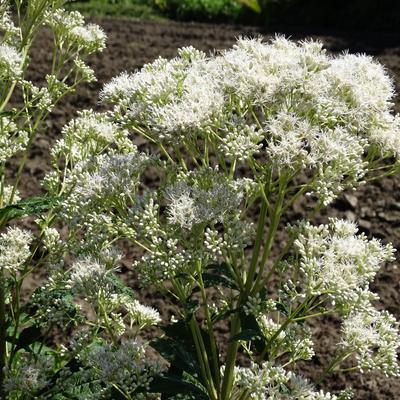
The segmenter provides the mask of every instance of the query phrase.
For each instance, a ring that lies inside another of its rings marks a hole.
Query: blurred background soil
[[[60,137],[62,126],[77,115],[77,111],[86,108],[100,109],[98,94],[104,83],[123,71],[133,71],[160,56],[169,58],[176,56],[178,47],[190,45],[209,52],[230,47],[237,37],[261,35],[269,37],[276,31],[295,39],[311,37],[321,40],[329,52],[338,53],[346,50],[370,54],[384,64],[395,80],[398,92],[400,83],[400,34],[385,32],[370,34],[359,31],[341,33],[336,30],[313,33],[306,28],[266,30],[251,26],[237,26],[165,21],[145,21],[117,18],[95,18],[91,21],[101,25],[108,35],[107,49],[101,54],[91,58],[90,63],[96,73],[99,82],[79,88],[78,92],[67,96],[52,114],[35,142],[24,173],[21,193],[23,198],[41,193],[40,182],[49,167],[49,150],[54,141]],[[343,194],[329,209],[324,211],[314,222],[326,222],[328,217],[335,216],[357,220],[361,230],[369,236],[380,238],[384,243],[391,242],[400,250],[400,177],[392,177],[363,186],[356,191]],[[335,390],[351,386],[356,388],[356,399],[400,399],[400,383],[398,379],[375,375],[353,373],[345,376],[335,375],[326,381],[325,388]],[[310,365],[301,372],[311,377],[326,364],[338,340],[339,324],[334,318],[327,318],[315,327],[316,355]],[[382,297],[379,307],[385,308],[400,319],[400,271],[395,262],[382,268],[372,288]],[[38,39],[32,52],[32,63],[29,77],[38,84],[44,76],[49,66],[51,36],[45,32]],[[142,291],[141,299],[157,308],[167,317],[171,312],[170,306],[158,295],[151,291]],[[303,200],[294,204],[293,210],[289,213],[288,220],[292,221],[304,217],[309,205]],[[133,274],[126,268],[122,271],[130,285],[136,289],[138,285]],[[137,144],[146,149],[146,143],[138,137]],[[14,160],[10,172],[15,171],[18,160]],[[226,328],[221,327],[221,336],[226,335]],[[396,103],[396,110],[400,111],[400,103]],[[281,243],[277,243],[275,247],[280,248]]]

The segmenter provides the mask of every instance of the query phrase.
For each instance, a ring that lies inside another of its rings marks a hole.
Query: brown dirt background
[[[24,173],[21,193],[23,197],[40,194],[40,182],[49,167],[49,150],[52,144],[59,137],[62,126],[75,116],[78,110],[86,108],[99,108],[98,94],[103,84],[122,71],[132,71],[160,56],[169,58],[175,56],[179,47],[189,45],[207,51],[218,50],[230,47],[240,35],[251,36],[262,34],[267,37],[274,33],[260,31],[254,28],[192,23],[162,22],[147,22],[123,19],[99,18],[91,20],[101,25],[108,35],[107,49],[102,53],[91,58],[90,63],[95,71],[99,82],[80,87],[76,93],[67,96],[50,116],[42,131],[37,137]],[[384,243],[391,242],[400,250],[400,177],[391,177],[362,187],[356,192],[346,193],[329,209],[324,211],[314,222],[325,222],[328,216],[337,216],[357,220],[361,229],[369,236],[380,238]],[[337,53],[347,49],[351,52],[362,52],[372,55],[385,65],[393,76],[398,92],[400,88],[400,36],[386,34],[328,33],[313,35],[306,32],[281,32],[294,39],[312,37],[320,39],[330,52]],[[356,398],[361,400],[392,399],[400,398],[400,381],[395,378],[386,378],[379,375],[354,373],[345,376],[338,374],[331,377],[324,384],[326,389],[336,390],[351,386],[356,389]],[[375,281],[373,288],[380,296],[381,300],[378,306],[386,309],[392,313],[400,320],[400,269],[393,263],[382,268]],[[301,372],[311,377],[326,364],[335,347],[338,339],[338,321],[327,318],[315,327],[316,355],[311,364]],[[41,82],[49,66],[51,38],[46,32],[39,37],[31,54],[32,60],[29,77],[37,83]],[[151,292],[144,292],[140,297],[157,308],[164,314],[170,314],[169,305],[165,304],[160,296]],[[296,203],[288,218],[292,220],[303,217],[308,205],[303,201]],[[12,162],[9,174],[12,175],[17,164],[16,160]],[[396,111],[400,111],[400,103],[396,102]],[[137,282],[131,281],[132,287],[137,287]],[[143,140],[137,143],[143,145]]]

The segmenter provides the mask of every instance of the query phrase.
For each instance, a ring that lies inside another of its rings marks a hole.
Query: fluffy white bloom
[[[160,315],[158,311],[151,307],[142,304],[136,300],[131,301],[127,302],[123,305],[127,310],[132,322],[139,326],[140,328],[144,328],[145,326],[156,325],[161,321]]]
[[[89,54],[94,52],[103,50],[105,47],[106,35],[102,29],[98,25],[92,24],[85,25],[84,17],[77,11],[67,11],[64,9],[60,8],[46,13],[46,22],[53,30],[56,36],[59,40],[66,41],[71,45],[75,46]]]
[[[78,26],[82,26],[84,23],[84,18],[82,14],[77,11],[73,11],[69,12],[62,8],[58,8],[58,9],[50,11],[46,13],[45,17],[47,24],[55,30],[59,30],[64,29],[68,31]]]
[[[21,200],[20,195],[18,190],[16,190],[13,197],[12,196],[13,188],[12,186],[6,185],[4,186],[3,187],[3,194],[2,192],[3,198],[3,206],[11,203],[15,204],[16,203]],[[11,201],[11,196],[12,198],[12,202]]]
[[[286,383],[290,377],[290,373],[287,373],[281,366],[275,366],[270,362],[266,362],[261,365],[256,364],[252,364],[250,368],[235,367],[234,386],[236,386],[236,390],[240,393],[247,392],[250,399],[259,400],[266,400],[279,393],[280,386]]]
[[[385,311],[378,311],[370,306],[369,310],[351,313],[348,318],[344,320],[342,328],[343,337],[340,345],[346,350],[356,353],[357,363],[360,369],[373,370],[378,370],[382,372],[386,375],[400,376],[400,368],[397,357],[398,350],[400,346],[400,337],[398,331],[398,324],[394,317]]]
[[[0,234],[0,268],[7,271],[15,274],[29,257],[31,255],[30,250],[30,245],[33,239],[32,233],[17,227],[9,227],[5,233]]]
[[[77,43],[78,47],[82,47],[89,52],[100,51],[105,48],[106,39],[106,35],[102,29],[97,25],[93,24],[89,24],[86,26],[77,26],[73,28],[69,31],[69,36]]]
[[[76,285],[80,285],[85,283],[91,280],[95,281],[104,277],[107,271],[104,265],[100,263],[94,259],[90,258],[83,258],[75,261],[72,265],[70,271],[70,277],[69,281],[72,286]]]
[[[310,122],[304,119],[300,118],[294,113],[280,112],[275,116],[265,122],[266,135],[270,137],[266,151],[275,166],[282,169],[288,168],[293,169],[304,167],[313,163],[313,157],[308,149],[310,139],[318,134],[317,128],[312,126]]]
[[[289,381],[287,386],[291,389],[288,394],[283,394],[279,399],[286,400],[290,400],[294,399],[299,400],[337,400],[338,397],[329,393],[325,393],[321,390],[317,391],[311,383],[306,379],[291,372]],[[345,397],[341,396],[340,399],[345,399]],[[352,397],[346,397],[346,399],[350,399]]]
[[[356,304],[362,291],[366,290],[383,262],[392,260],[394,251],[391,245],[384,246],[376,239],[368,240],[364,234],[356,235],[356,226],[351,222],[332,219],[329,225],[313,226],[308,223],[300,224],[299,229],[299,234],[294,244],[300,255],[300,269],[304,275],[306,292],[317,294],[329,293],[333,300],[343,304]]]
[[[249,126],[244,124],[242,125],[234,123],[229,125],[224,129],[225,135],[221,138],[221,142],[218,146],[220,151],[224,154],[227,159],[236,159],[240,161],[246,160],[258,153],[262,147],[261,141],[263,140],[264,136],[263,132],[259,130],[253,125]]]
[[[10,6],[8,0],[0,0],[0,31],[3,31],[2,41],[10,44],[17,41],[19,38],[20,32],[20,28],[16,27],[12,20],[10,16]]]
[[[121,152],[130,152],[136,149],[128,137],[128,132],[111,121],[106,114],[96,113],[91,110],[86,110],[79,113],[78,117],[66,125],[62,130],[63,137],[57,141],[51,151],[52,157],[56,159],[63,156],[75,164],[80,161],[85,160],[92,156],[94,156],[107,150],[111,151],[116,148]]]
[[[22,151],[26,148],[28,141],[28,136],[27,132],[19,130],[18,126],[11,120],[6,117],[0,117],[0,149],[1,147],[0,156],[0,163],[5,163],[10,158],[20,151]]]
[[[23,62],[22,56],[15,48],[7,44],[0,44],[0,77],[4,79],[17,79],[22,73],[22,60]]]
[[[190,229],[195,222],[197,221],[195,213],[195,203],[194,199],[190,195],[190,193],[182,193],[176,196],[171,189],[168,194],[169,199],[170,203],[168,211],[169,215],[168,216],[169,220],[172,224],[176,224],[181,226],[181,227]]]
[[[160,372],[161,368],[146,360],[145,349],[143,345],[135,341],[126,341],[116,348],[108,344],[100,345],[100,344],[93,346],[87,350],[86,354],[82,359],[83,363],[93,370],[97,379],[99,379],[109,388],[117,386],[124,388],[127,392],[132,393],[138,388],[147,388],[155,374]]]
[[[168,207],[168,216],[170,223],[178,225],[186,229],[191,229],[192,226],[201,222],[212,221],[216,222],[223,220],[225,215],[234,214],[237,210],[243,198],[243,189],[240,184],[235,184],[235,181],[230,181],[222,174],[210,169],[204,169],[202,170],[189,172],[184,178],[177,181],[174,185],[167,187],[166,192],[166,196],[169,202]]]
[[[104,87],[101,96],[103,100],[116,102],[124,105],[127,109],[127,117],[134,123],[141,120],[159,139],[171,141],[176,143],[181,139],[200,129],[206,128],[220,111],[223,104],[223,95],[214,81],[203,72],[204,64],[204,58],[195,49],[181,49],[180,56],[169,61],[161,58],[157,59],[154,63],[146,65],[138,73],[129,75],[125,73],[114,79]]]
[[[181,50],[178,57],[171,60],[159,59],[133,74],[124,73],[104,87],[101,99],[115,103],[115,114],[121,122],[138,126],[154,139],[180,144],[188,142],[197,146],[205,137],[215,143],[218,151],[225,157],[242,161],[263,156],[264,151],[273,167],[283,172],[297,172],[306,168],[310,186],[309,194],[315,195],[324,206],[333,201],[342,190],[354,187],[362,181],[369,168],[366,155],[370,154],[372,159],[381,153],[385,157],[400,155],[400,139],[398,118],[392,115],[393,84],[384,68],[372,58],[362,55],[342,55],[334,57],[326,54],[319,42],[292,42],[279,36],[266,44],[260,39],[240,39],[233,48],[210,58],[192,49]]]

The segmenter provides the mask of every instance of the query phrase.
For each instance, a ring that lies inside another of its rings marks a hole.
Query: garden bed
[[[223,49],[231,46],[239,35],[252,36],[260,34],[269,35],[253,28],[187,23],[165,22],[147,22],[131,20],[105,18],[94,20],[108,33],[108,47],[103,53],[92,58],[91,63],[98,79],[97,83],[80,87],[77,93],[67,96],[53,113],[44,132],[38,135],[23,177],[24,183],[21,187],[21,196],[25,197],[38,194],[40,190],[39,183],[49,167],[49,148],[60,135],[61,127],[75,115],[76,111],[85,108],[99,109],[98,94],[103,84],[122,71],[132,71],[160,56],[169,58],[175,56],[177,48],[190,45],[203,50]],[[381,239],[385,243],[391,241],[396,248],[400,249],[400,177],[390,177],[362,187],[355,193],[346,193],[313,222],[326,222],[328,216],[336,216],[351,219],[358,217],[359,228],[368,235]],[[373,55],[388,68],[393,75],[399,92],[400,76],[400,45],[396,46],[398,37],[387,35],[342,35],[335,33],[335,35],[313,36],[323,41],[329,51],[336,53],[348,49],[352,52],[363,52]],[[356,388],[356,399],[396,399],[400,393],[400,381],[394,377],[389,379],[378,375],[364,375],[353,373],[344,377],[335,375],[327,383],[330,389],[344,388],[347,384]],[[382,306],[400,320],[400,270],[392,264],[382,269],[377,277],[373,288],[381,298]],[[323,325],[319,324],[316,334],[316,353],[319,355],[314,358],[314,365],[319,369],[321,365],[325,365],[328,355],[332,353],[338,337],[338,325],[334,319],[326,319]],[[51,37],[43,33],[38,40],[32,53],[33,62],[30,77],[34,82],[44,75],[44,71],[49,64]],[[164,317],[168,317],[168,308],[159,297],[150,292],[145,292],[146,303],[157,307]],[[306,202],[295,203],[290,218],[294,220],[301,218],[307,208]],[[304,34],[292,32],[292,38],[304,38]],[[140,137],[137,142],[140,146],[147,146]],[[133,287],[138,287],[133,278],[129,280]],[[126,269],[123,273],[129,278],[131,274]],[[396,111],[400,111],[400,102],[396,106]],[[306,374],[313,376],[313,371],[309,370]]]

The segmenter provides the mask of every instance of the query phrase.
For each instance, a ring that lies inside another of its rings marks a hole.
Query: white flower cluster
[[[261,365],[254,364],[249,368],[236,367],[235,374],[235,384],[247,391],[251,399],[258,400],[267,400],[274,391],[278,389],[279,386],[287,382],[288,376],[285,370],[279,366],[274,366],[272,363],[266,362]]]
[[[75,11],[69,12],[63,9],[50,10],[46,15],[46,22],[53,30],[58,41],[67,45],[76,47],[79,51],[83,51],[88,54],[105,49],[106,36],[103,30],[98,25],[92,24],[84,25],[84,18],[79,12]]]
[[[22,151],[26,148],[28,141],[28,135],[25,131],[21,131],[15,123],[7,117],[1,116],[0,119],[0,145],[1,149],[0,156],[0,163],[3,163],[20,151]]]
[[[106,264],[98,259],[90,256],[82,257],[75,260],[74,261],[69,269],[69,278],[67,282],[67,287],[71,288],[73,292],[83,297],[97,307],[98,302],[110,297],[113,293],[113,288],[111,282],[107,279],[116,267],[108,268]]]
[[[368,292],[369,284],[373,279],[383,262],[393,260],[394,248],[389,244],[385,246],[375,239],[368,240],[364,234],[357,235],[357,228],[354,223],[342,220],[332,219],[328,225],[313,226],[308,222],[300,224],[298,228],[299,233],[294,245],[300,256],[300,270],[303,275],[302,287],[307,295],[313,295],[328,294],[339,306],[343,306],[347,309],[360,306],[360,297],[369,299],[365,292]]]
[[[240,399],[244,397],[251,399],[258,400],[276,399],[283,400],[347,400],[352,399],[348,392],[341,393],[339,396],[333,395],[329,392],[317,391],[309,381],[302,377],[290,371],[286,371],[282,367],[277,366],[270,362],[266,362],[260,365],[253,363],[249,368],[239,367],[235,367],[233,399]]]
[[[204,245],[207,251],[210,252],[212,259],[217,260],[219,256],[220,257],[222,256],[223,252],[226,248],[227,244],[221,236],[217,230],[212,230],[214,229],[207,228],[204,235],[205,237],[204,241]]]
[[[290,377],[287,385],[289,390],[289,394],[282,394],[279,398],[283,400],[290,400],[294,399],[299,400],[348,400],[352,399],[352,393],[348,391],[343,391],[339,396],[333,395],[328,392],[323,392],[322,390],[316,391],[313,385],[306,379],[300,376],[290,372]]]
[[[62,131],[62,138],[58,140],[51,150],[51,155],[55,161],[64,156],[69,163],[75,164],[90,157],[107,151],[111,152],[116,149],[121,153],[133,151],[136,148],[128,138],[128,132],[120,128],[115,124],[110,121],[106,114],[96,113],[91,110],[86,110],[79,113],[78,117],[65,126]]]
[[[384,311],[378,311],[372,306],[371,301],[379,297],[370,291],[369,286],[383,262],[393,260],[393,248],[390,244],[385,246],[375,239],[369,240],[362,234],[357,236],[357,226],[353,223],[332,218],[329,225],[312,226],[308,223],[302,223],[297,229],[299,234],[294,244],[300,256],[299,269],[304,279],[297,282],[296,286],[304,288],[304,292],[296,294],[302,296],[327,296],[334,308],[345,317],[342,328],[343,339],[340,345],[345,354],[349,355],[355,353],[358,367],[363,370],[378,370],[388,375],[399,375],[400,369],[397,358],[397,353],[400,346],[400,337],[398,331],[398,324],[393,316]]]
[[[291,363],[300,360],[311,360],[315,353],[311,330],[307,326],[296,324],[290,324],[285,330],[281,330],[278,336],[273,340],[271,353],[278,349],[284,349],[288,354]],[[272,319],[267,317],[265,314],[256,319],[264,337],[267,342],[273,338],[281,327],[281,325],[277,323]]]
[[[170,224],[175,224],[185,229],[191,229],[195,224],[223,222],[225,215],[238,213],[239,206],[244,196],[244,192],[241,187],[233,181],[229,181],[225,176],[211,169],[203,169],[205,170],[190,171],[181,180],[180,178],[171,186],[166,188],[166,196],[168,200],[168,216]]]
[[[358,367],[362,370],[377,370],[383,373],[387,376],[400,376],[400,368],[397,355],[400,347],[400,336],[398,330],[399,324],[392,315],[385,311],[379,311],[371,307],[367,311],[351,313],[347,319],[343,322],[342,331],[343,337],[340,346],[347,351],[355,352]]]
[[[147,326],[156,325],[161,322],[161,318],[159,312],[153,308],[142,304],[136,300],[125,301],[124,305],[131,319],[131,324],[137,325],[141,329]]]
[[[14,80],[18,79],[22,73],[22,55],[18,52],[16,48],[10,45],[3,43],[2,45],[0,42],[0,78],[5,80],[9,79]]]
[[[260,152],[262,145],[260,142],[264,139],[264,132],[262,131],[254,125],[247,125],[244,121],[239,123],[237,119],[231,124],[227,123],[225,127],[222,130],[224,135],[220,137],[221,142],[218,147],[222,154],[229,160],[235,160],[244,161]]]
[[[85,240],[88,246],[99,246],[103,241],[107,241],[108,235],[124,231],[126,235],[131,236],[132,227],[128,227],[129,223],[126,219],[126,210],[134,204],[140,183],[140,177],[145,168],[153,162],[153,158],[135,150],[130,153],[110,155],[105,154],[93,157],[85,161],[78,162],[67,177],[63,186],[68,189],[69,195],[62,203],[62,216],[70,222],[70,229],[83,229],[86,233]]]
[[[33,235],[29,231],[23,230],[17,227],[9,227],[5,233],[0,234],[0,269],[16,275],[20,269],[31,254],[30,249],[30,245],[33,239]]]
[[[82,358],[83,363],[94,373],[94,377],[101,380],[105,384],[107,389],[114,387],[118,387],[123,393],[132,394],[138,389],[148,390],[150,382],[152,381],[154,375],[160,372],[160,368],[146,359],[144,346],[136,341],[126,341],[116,348],[107,344],[101,344],[92,346]],[[144,399],[139,393],[133,398]]]
[[[10,9],[10,5],[8,0],[0,0],[0,30],[2,34],[2,38],[1,40],[5,43],[12,44],[16,44],[16,43],[20,37],[20,28],[16,27],[11,17]]]
[[[5,185],[4,187],[3,185],[2,202],[3,206],[9,204],[13,203],[14,204],[21,200],[20,194],[18,190],[17,189],[12,197],[13,191],[13,187],[8,185]]]
[[[5,368],[4,390],[10,395],[17,395],[22,392],[25,395],[33,396],[36,392],[46,386],[50,380],[48,373],[51,366],[50,361],[47,357],[39,354],[34,358],[30,353],[26,353],[21,356],[18,364],[13,369]]]
[[[224,100],[222,92],[218,90],[217,83],[209,78],[203,71],[206,63],[204,54],[192,48],[180,49],[179,56],[170,61],[160,58],[151,64],[146,64],[140,72],[129,75],[125,73],[114,79],[104,87],[101,96],[103,100],[116,102],[126,110],[129,119],[141,121],[147,127],[160,139],[171,141],[175,143],[200,129],[204,129],[209,126],[214,116],[221,111]]]
[[[357,186],[367,172],[366,153],[373,158],[398,156],[400,152],[400,119],[392,114],[393,83],[382,66],[367,56],[346,54],[335,57],[327,55],[319,42],[307,42],[295,43],[278,36],[269,43],[263,43],[261,39],[240,39],[232,49],[210,58],[192,49],[182,49],[179,56],[169,61],[160,59],[131,75],[125,73],[105,85],[101,99],[116,103],[115,114],[122,122],[138,126],[154,139],[175,143],[191,143],[196,147],[196,139],[201,138],[214,143],[217,150],[227,158],[241,161],[264,155],[277,170],[296,172],[304,168],[313,172],[310,182],[310,193],[317,196],[324,205],[328,204],[345,188]]]
[[[134,262],[132,266],[140,272],[140,283],[143,285],[158,283],[168,280],[181,273],[190,272],[193,268],[193,263],[194,261],[191,252],[182,247],[178,242],[178,239],[166,238],[166,232],[160,232],[158,237],[154,237],[151,245],[152,249],[150,253],[145,254],[141,259]]]

